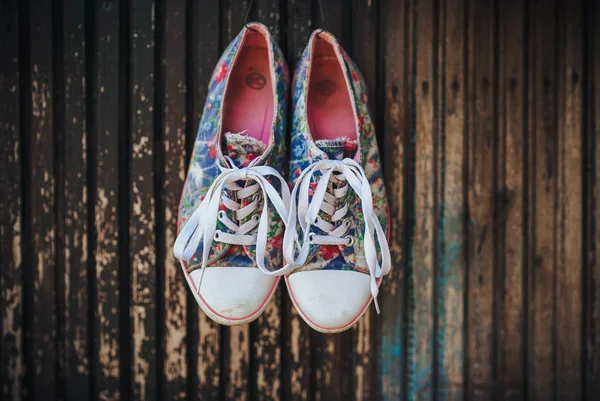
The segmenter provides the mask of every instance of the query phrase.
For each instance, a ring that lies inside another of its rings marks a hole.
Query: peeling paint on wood
[[[163,398],[170,400],[187,400],[187,383],[188,377],[187,344],[189,340],[187,336],[187,287],[179,265],[172,252],[172,248],[177,235],[178,197],[172,195],[179,192],[183,185],[185,162],[186,99],[185,42],[185,1],[166,2],[164,14],[163,26],[156,27],[165,31],[160,57],[161,73],[162,81],[158,85],[164,85],[164,103],[162,135],[162,149],[164,168],[159,170],[161,186],[160,190],[162,210],[160,214],[162,221],[157,221],[157,225],[164,234],[158,238],[163,238],[162,249],[163,260],[157,260],[157,267],[164,269],[161,275],[164,281],[164,327],[162,331],[164,359],[162,369],[164,384]]]
[[[56,151],[59,166],[57,187],[58,205],[58,244],[63,244],[63,248],[58,250],[59,326],[59,375],[63,381],[64,394],[58,394],[66,399],[85,399],[90,394],[90,336],[89,327],[90,299],[88,277],[88,187],[87,154],[88,150],[86,98],[89,94],[86,79],[86,65],[85,8],[83,3],[75,1],[62,4],[63,36],[63,71],[60,71],[63,88],[57,88],[62,95],[58,100],[57,109],[63,112],[57,119],[58,140],[63,144],[61,149]]]
[[[0,64],[0,130],[4,138],[0,146],[0,182],[2,182],[3,194],[0,198],[0,270],[0,343],[0,398],[15,401],[20,400],[23,396],[23,379],[25,371],[23,355],[23,280],[22,245],[23,241],[22,222],[22,177],[21,162],[23,146],[19,116],[21,112],[19,84],[19,44],[18,1],[8,1],[0,5],[0,60],[4,61]]]
[[[132,58],[129,93],[131,153],[128,166],[130,191],[129,246],[130,280],[131,287],[130,302],[130,329],[132,333],[132,398],[138,400],[158,400],[156,379],[157,375],[156,273],[155,269],[156,261],[154,162],[154,115],[153,111],[155,98],[154,90],[155,78],[154,64],[155,52],[155,15],[154,11],[155,3],[133,1],[130,10],[130,52]]]
[[[121,136],[119,120],[123,112],[119,97],[121,85],[119,70],[120,61],[119,54],[119,2],[97,3],[94,11],[96,32],[95,39],[90,51],[94,51],[93,76],[91,82],[94,97],[93,126],[87,128],[91,131],[92,143],[91,151],[95,165],[92,173],[96,184],[92,191],[94,197],[89,201],[94,203],[94,229],[93,233],[95,274],[94,281],[95,296],[94,315],[94,342],[96,355],[93,356],[97,396],[98,400],[121,399],[120,377],[122,373],[120,363],[121,358],[128,349],[127,344],[120,344],[122,328],[119,321],[121,309],[121,282],[124,278],[121,270],[127,267],[122,265],[121,244],[126,233],[121,233],[119,229],[119,203],[124,194],[120,193],[119,181],[114,179],[119,176],[122,161],[118,158],[124,141]]]

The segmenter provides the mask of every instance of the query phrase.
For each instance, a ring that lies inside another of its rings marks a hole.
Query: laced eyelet
[[[258,214],[254,214],[251,218],[252,220],[259,221],[260,219],[260,215]]]
[[[348,244],[347,242],[346,246],[350,247],[354,245],[355,241],[355,238],[353,236],[349,235],[344,238],[348,240]]]

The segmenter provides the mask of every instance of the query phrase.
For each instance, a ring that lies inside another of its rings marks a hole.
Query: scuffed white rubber
[[[207,267],[204,273],[199,295],[197,291],[197,285],[200,279],[201,270],[195,270],[191,273],[187,272],[185,265],[180,263],[187,282],[199,306],[211,319],[220,324],[228,326],[246,324],[251,322],[258,318],[269,302],[275,292],[280,277],[264,275],[259,269],[251,267]]]
[[[372,299],[370,288],[370,276],[356,271],[324,270],[316,270],[314,271],[302,271],[293,273],[286,276],[286,283],[290,297],[298,312],[310,327],[322,333],[335,333],[347,330],[364,314]]]

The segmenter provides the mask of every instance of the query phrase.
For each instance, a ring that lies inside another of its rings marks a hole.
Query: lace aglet
[[[380,309],[378,304],[377,297],[374,297],[373,299],[377,314],[379,315],[380,313]]]
[[[201,285],[203,278],[205,270],[205,268],[201,268],[201,274],[200,278],[198,282],[196,291],[199,296]]]

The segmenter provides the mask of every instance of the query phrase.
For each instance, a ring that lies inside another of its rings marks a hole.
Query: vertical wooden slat
[[[465,16],[465,2],[461,0],[448,0],[441,6],[440,20],[446,20],[441,26],[443,30],[440,34],[441,59],[445,61],[445,65],[441,66],[441,121],[440,131],[443,137],[440,147],[441,158],[438,169],[441,181],[440,229],[438,253],[437,296],[436,300],[438,343],[436,350],[437,370],[438,400],[463,400],[465,380],[464,373],[464,344],[466,334],[464,324],[464,297],[466,266],[465,254],[466,244],[465,219],[466,215],[464,189],[466,185],[464,178],[467,151],[465,147],[466,119],[466,72],[465,58],[466,44],[464,40],[466,27]]]
[[[289,297],[286,286],[282,282],[282,306],[285,318],[282,327],[285,346],[283,356],[282,376],[283,400],[298,401],[311,399],[312,395],[311,380],[311,365],[312,351],[310,341],[312,329],[306,324],[298,314]],[[314,26],[311,17],[311,1],[288,0],[287,7],[287,57],[291,74],[293,74],[296,64],[307,43]],[[291,81],[289,98],[291,103],[294,95]],[[293,115],[289,115],[288,122],[292,119]]]
[[[132,0],[130,11],[130,84],[129,91],[130,157],[128,166],[129,180],[129,253],[131,293],[130,298],[130,309],[132,337],[132,397],[137,400],[157,400],[156,317],[156,277],[155,266],[156,262],[154,184],[154,66],[154,35],[155,25],[154,2]]]
[[[189,51],[188,56],[188,109],[186,141],[187,155],[191,155],[192,150],[206,98],[210,79],[221,53],[218,33],[220,29],[220,2],[216,0],[199,2],[193,1],[187,29],[191,34],[188,40]],[[223,372],[220,352],[225,346],[220,341],[220,327],[206,316],[200,309],[188,289],[188,321],[191,325],[190,329],[189,352],[195,368],[194,378],[190,377],[192,395],[198,400],[208,400],[220,398],[221,380]],[[228,44],[228,40],[224,39],[224,45]],[[179,279],[185,279],[180,274]]]
[[[435,108],[437,92],[437,78],[434,74],[435,55],[436,51],[434,40],[435,13],[433,1],[422,1],[417,5],[415,49],[416,65],[414,88],[415,94],[416,119],[415,190],[415,207],[416,223],[414,235],[414,270],[412,276],[415,298],[414,321],[415,349],[412,360],[407,363],[413,364],[410,380],[408,398],[421,401],[432,400],[434,396],[433,367],[434,326],[433,317],[434,253],[436,222],[435,199],[436,182],[435,169],[435,148],[437,144],[437,121]]]
[[[368,101],[372,120],[375,124],[377,105],[377,39],[378,1],[368,0],[357,0],[352,2],[351,18],[352,26],[352,48],[348,49],[351,55],[361,71],[366,82],[369,97]],[[376,392],[374,382],[375,377],[372,372],[376,371],[377,363],[374,344],[375,338],[374,334],[378,329],[379,320],[372,305],[352,329],[352,341],[351,346],[354,352],[353,359],[353,391],[355,400],[372,400],[376,398]]]
[[[166,1],[159,10],[164,16],[159,15],[163,24],[156,28],[161,30],[160,59],[160,90],[164,95],[162,102],[161,118],[162,165],[158,171],[160,186],[157,190],[161,193],[161,210],[156,214],[162,218],[157,224],[163,235],[159,236],[163,241],[157,245],[162,248],[163,260],[158,260],[157,265],[163,267],[164,289],[164,325],[159,322],[159,327],[163,327],[161,336],[163,340],[162,346],[164,351],[162,371],[164,379],[163,399],[168,400],[187,400],[188,363],[187,358],[187,328],[186,315],[188,290],[178,262],[174,257],[172,249],[177,234],[178,194],[183,186],[185,171],[186,90],[186,17],[186,0]]]
[[[60,247],[57,251],[61,261],[58,277],[60,290],[58,307],[61,324],[59,328],[61,371],[64,395],[66,399],[86,400],[90,393],[89,348],[89,299],[88,272],[88,217],[87,122],[86,41],[85,4],[78,1],[69,1],[62,5],[63,32],[61,32],[63,43],[62,54],[55,55],[63,58],[63,70],[58,72],[61,76],[61,83],[65,88],[57,88],[61,96],[63,114],[56,119],[61,121],[59,126],[60,150],[59,182],[57,188],[63,190],[59,194],[59,240]]]
[[[525,221],[523,206],[524,192],[524,121],[527,117],[524,110],[525,105],[524,92],[526,88],[526,74],[524,66],[525,34],[525,4],[517,2],[499,2],[499,21],[498,88],[498,130],[499,134],[498,157],[498,179],[499,185],[497,206],[499,263],[500,278],[497,282],[498,306],[498,334],[497,369],[500,399],[524,400],[525,367],[523,363],[525,318],[524,290],[525,267],[523,263],[526,250],[523,228]]]
[[[529,237],[532,241],[529,247],[528,276],[529,314],[528,329],[528,399],[533,401],[552,399],[555,395],[556,366],[554,356],[555,334],[555,304],[554,306],[556,280],[555,271],[556,256],[555,239],[556,217],[554,211],[556,200],[557,165],[556,126],[557,113],[556,106],[556,18],[555,3],[551,1],[530,3],[529,102],[530,106],[528,156],[529,170]]]
[[[249,379],[255,382],[256,400],[279,400],[281,396],[281,349],[282,345],[281,338],[281,317],[282,299],[281,288],[282,282],[271,300],[261,315],[253,325],[253,345],[251,349],[253,353],[255,375],[253,371]],[[278,0],[260,0],[258,4],[258,21],[266,25],[277,42],[281,40],[280,20],[281,22],[280,5]]]
[[[556,314],[553,324],[556,331],[556,339],[553,345],[556,362],[556,400],[580,400],[582,395],[582,374],[581,370],[582,342],[582,271],[584,267],[582,257],[583,232],[582,219],[582,131],[582,33],[583,17],[581,0],[557,3],[559,20],[558,60],[557,81],[557,120],[556,153],[556,195],[554,211],[555,226],[556,268],[556,287],[554,299]]]
[[[126,234],[119,231],[119,202],[123,195],[119,190],[119,169],[120,165],[119,156],[125,138],[120,138],[120,129],[119,118],[123,115],[122,104],[119,99],[121,85],[119,65],[119,55],[121,38],[119,27],[119,11],[122,5],[117,1],[110,2],[97,2],[94,11],[94,19],[95,27],[92,60],[94,105],[92,124],[89,128],[91,135],[92,180],[95,184],[91,201],[95,204],[94,226],[95,230],[94,240],[95,280],[94,347],[96,354],[92,355],[94,362],[93,371],[95,375],[96,389],[95,400],[124,398],[119,388],[121,374],[120,357],[129,348],[120,342],[121,327],[119,322],[122,272],[120,244]]]
[[[494,216],[493,197],[495,189],[494,162],[496,143],[494,132],[494,103],[495,99],[494,82],[494,8],[493,1],[481,1],[470,2],[469,25],[469,109],[468,208],[469,217],[468,228],[468,330],[468,374],[468,399],[486,401],[491,399],[493,394],[493,334],[494,260]]]
[[[383,142],[380,144],[384,162],[384,169],[390,214],[390,239],[389,243],[392,256],[392,270],[383,280],[380,291],[381,325],[378,378],[380,383],[380,395],[383,400],[390,401],[404,399],[406,391],[404,378],[408,370],[406,365],[405,328],[410,322],[403,322],[406,315],[408,290],[406,276],[410,252],[405,248],[408,222],[405,218],[408,206],[407,178],[412,128],[412,82],[410,78],[413,62],[413,49],[412,44],[414,21],[408,5],[403,5],[396,1],[386,0],[380,4],[380,25],[384,30],[383,38],[385,45],[381,46],[383,53],[385,84],[385,96],[383,105],[377,105],[385,110],[383,133]],[[397,29],[399,20],[403,29]]]
[[[0,398],[15,401],[22,399],[24,370],[23,355],[23,316],[22,231],[22,173],[21,169],[23,145],[20,122],[21,108],[20,101],[22,96],[27,96],[20,93],[19,50],[20,33],[24,30],[19,24],[19,1],[8,1],[0,3],[0,61],[0,129],[4,138],[0,147],[0,181],[3,187],[3,194],[0,200],[0,288],[0,358],[2,362],[0,368]]]
[[[589,169],[587,182],[588,186],[588,215],[584,217],[587,223],[588,247],[586,256],[587,260],[586,293],[585,305],[586,309],[586,350],[584,354],[585,378],[585,401],[593,401],[600,392],[600,329],[600,265],[600,121],[600,11],[597,3],[589,0],[586,4],[587,30],[587,89],[588,93],[586,106],[588,115],[587,140],[588,155],[586,168]]]
[[[28,392],[33,400],[55,399],[56,395],[56,368],[57,364],[56,341],[55,278],[56,232],[55,173],[53,120],[54,116],[53,103],[53,34],[52,3],[45,1],[32,1],[29,6],[29,64],[30,90],[29,129],[25,131],[30,134],[28,151],[29,175],[26,181],[27,203],[26,207],[28,217],[26,222],[27,232],[29,236],[26,251],[28,255],[30,284],[28,290],[30,311],[26,317],[28,330],[26,337],[28,353],[27,368]]]

